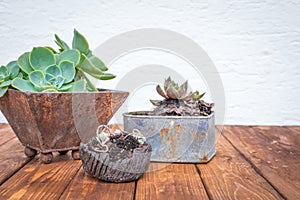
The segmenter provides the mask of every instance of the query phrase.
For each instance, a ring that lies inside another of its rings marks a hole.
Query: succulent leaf
[[[45,78],[46,82],[49,82],[51,79],[55,78],[53,75],[46,73]]]
[[[106,66],[98,57],[94,56],[91,56],[88,58],[91,63],[96,67],[102,71],[107,71],[108,69]]]
[[[55,34],[55,42],[61,49],[60,48],[61,51],[68,50],[71,48],[62,40],[61,40],[57,34]]]
[[[49,85],[50,83],[50,87],[51,85],[53,89],[54,88],[58,90],[60,89],[60,86],[61,88],[63,84],[65,79],[61,76],[56,76],[58,77],[55,77],[49,80],[48,83]],[[45,88],[48,86],[44,87],[46,86],[43,87]]]
[[[33,69],[30,64],[29,60],[30,52],[26,52],[22,54],[18,59],[18,64],[21,69],[27,74],[28,74],[33,71]]]
[[[100,75],[104,74],[103,73],[103,71],[94,66],[87,58],[83,53],[82,55],[82,62],[80,66],[80,69],[85,72],[96,78],[100,78]]]
[[[161,102],[161,100],[150,100],[150,101],[154,106],[158,106]]]
[[[62,72],[60,68],[56,65],[52,65],[52,66],[47,67],[45,71],[46,73],[47,74],[52,75],[54,77],[61,76],[62,74]]]
[[[18,65],[17,61],[12,61],[7,64],[7,69],[10,75],[10,79],[13,79],[18,76],[19,72],[19,68],[20,69]]]
[[[82,70],[78,70],[78,71],[75,77],[75,80],[79,80],[83,79],[85,80],[87,85],[86,86],[89,92],[90,91],[98,91],[97,89],[92,83],[89,79],[84,73]]]
[[[56,79],[57,83],[56,81],[56,85],[58,89],[61,88],[64,83],[65,79],[64,77],[60,76],[59,75]]]
[[[68,61],[62,61],[59,66],[61,70],[62,74],[63,77],[65,78],[64,83],[68,83],[72,82],[75,76],[76,71],[75,68],[74,64]]]
[[[29,79],[32,84],[37,87],[40,88],[44,86],[45,86],[45,80],[43,72],[39,70],[38,70],[31,72],[29,75]]]
[[[5,66],[1,66],[0,69],[0,81],[3,81],[1,82],[9,80],[9,73],[6,67]]]
[[[168,97],[168,95],[167,95],[165,90],[160,87],[162,86],[158,85],[156,87],[156,92],[157,90],[158,94],[167,99]]]
[[[89,57],[93,56],[92,53],[92,51],[90,49],[86,54],[87,57],[89,58]]]
[[[68,91],[72,88],[73,84],[73,83],[69,84],[66,84],[59,88],[59,91]]]
[[[21,91],[26,92],[36,92],[38,91],[34,86],[29,80],[25,80],[20,78],[16,78],[12,81],[11,85],[13,85],[11,86]]]
[[[191,92],[183,98],[181,99],[184,101],[188,101],[192,99],[193,93],[194,92]]]
[[[0,84],[0,87],[6,87],[11,85],[12,80],[7,80],[9,81],[5,81]]]
[[[188,81],[186,81],[178,88],[179,98],[181,99],[185,97],[187,93],[188,83]]]
[[[23,76],[26,80],[26,78],[23,74],[23,72],[19,73],[17,77],[19,78],[23,78]],[[28,80],[28,77],[27,78]]]
[[[165,92],[171,83],[171,80],[170,75],[166,80],[165,78],[164,87]]]
[[[56,63],[54,54],[48,49],[44,47],[34,47],[31,53],[30,52],[29,60],[30,64],[34,70],[38,70],[45,71],[45,69],[49,66],[53,65]]]
[[[57,92],[59,91],[55,88],[47,88],[42,91],[43,92]]]
[[[104,73],[101,75],[99,75],[99,79],[102,80],[109,80],[115,78],[116,76],[110,73]]]
[[[4,95],[8,89],[8,86],[4,87],[0,87],[0,97],[4,96]]]
[[[179,93],[178,92],[172,84],[170,84],[169,87],[168,87],[166,92],[168,97],[172,99],[178,99],[179,95]]]
[[[66,50],[60,53],[58,56],[56,60],[56,63],[59,64],[63,61],[68,61],[74,63],[75,66],[79,64],[80,60],[80,52],[78,50],[74,49],[69,49],[71,50]]]
[[[72,90],[70,91],[75,92],[81,92],[86,90],[86,82],[83,78],[82,80],[75,81],[72,86]]]
[[[72,48],[75,49],[79,50],[81,53],[85,54],[85,55],[89,53],[89,45],[85,37],[75,29],[74,30],[74,34],[72,44]]]
[[[200,95],[198,91],[195,91],[192,96],[192,98],[195,102],[196,101],[202,98],[205,94],[206,93],[201,94]]]
[[[45,46],[45,48],[49,49],[53,54],[56,54],[59,53],[55,51],[55,49],[49,46]]]

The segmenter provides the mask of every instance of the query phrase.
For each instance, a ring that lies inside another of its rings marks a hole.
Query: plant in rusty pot
[[[170,77],[165,80],[164,86],[157,85],[156,90],[165,100],[150,100],[154,107],[153,111],[141,111],[124,113],[124,127],[125,131],[131,131],[134,129],[138,129],[146,136],[149,143],[152,147],[152,161],[173,162],[207,163],[216,153],[215,146],[214,118],[213,103],[207,103],[201,99],[205,93],[201,94],[197,91],[193,92],[188,92],[188,83],[187,81],[180,85],[176,84]]]
[[[146,142],[146,138],[135,128],[132,133],[119,130],[118,129],[112,132],[109,127],[101,125],[98,128],[96,137],[92,137],[87,143],[80,143],[80,155],[84,170],[90,175],[104,181],[113,182],[125,182],[137,180],[149,168],[151,153],[151,146]],[[107,132],[103,131],[107,128]]]
[[[25,147],[25,154],[30,157],[35,156],[39,151],[41,154],[41,160],[45,163],[50,163],[53,157],[52,152],[57,151],[61,154],[65,154],[71,149],[73,158],[79,159],[79,155],[78,150],[81,140],[92,137],[93,131],[100,124],[106,124],[124,101],[128,95],[128,92],[117,91],[104,89],[98,90],[89,79],[88,75],[100,80],[108,80],[114,78],[114,75],[106,72],[108,70],[104,63],[97,57],[93,55],[86,38],[75,29],[72,46],[71,48],[55,34],[56,43],[59,47],[58,52],[50,47],[34,47],[31,52],[25,52],[18,59],[0,67],[0,108],[17,136],[21,142]]]

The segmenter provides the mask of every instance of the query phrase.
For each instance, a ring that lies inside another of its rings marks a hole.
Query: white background
[[[86,36],[92,49],[96,47],[113,36],[128,31],[141,28],[161,28],[171,30],[184,35],[195,41],[204,49],[215,64],[220,74],[224,86],[226,98],[226,117],[225,124],[260,125],[300,125],[300,4],[299,0],[274,1],[268,0],[229,0],[225,1],[212,0],[208,1],[194,0],[187,1],[171,0],[167,1],[159,0],[146,1],[142,0],[101,1],[59,0],[40,1],[0,0],[0,64],[5,65],[10,61],[16,59],[22,52],[31,50],[33,46],[49,45],[54,46],[54,32],[70,43],[74,27]],[[159,64],[170,67],[182,74],[184,78],[189,79],[193,89],[205,90],[205,86],[192,75],[191,66],[174,56],[154,51],[144,51],[131,54],[118,60],[110,66],[110,71],[118,75],[117,79],[103,83],[101,87],[114,88],[123,75],[136,67],[147,64]],[[148,99],[156,97],[154,89],[156,83],[152,83],[137,91],[134,96],[130,99],[129,110],[137,110],[151,108]],[[5,121],[5,117],[1,117],[1,122]]]

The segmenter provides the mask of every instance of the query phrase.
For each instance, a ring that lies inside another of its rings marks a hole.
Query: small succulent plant
[[[203,97],[205,93],[201,94],[200,95],[198,91],[188,93],[188,81],[186,81],[181,85],[179,87],[178,83],[176,83],[169,77],[165,80],[164,85],[164,87],[162,87],[158,84],[156,87],[156,92],[157,90],[158,94],[165,98],[165,100],[172,100],[170,99],[176,100],[174,99],[186,101],[193,100],[198,100]],[[150,100],[153,105],[159,105],[162,101],[160,100]]]
[[[15,61],[10,62],[7,66],[1,66],[0,71],[0,97],[2,97],[10,87],[21,91],[38,92],[73,92],[98,91],[86,75],[87,74],[100,80],[107,80],[115,78],[115,75],[106,72],[108,69],[102,61],[97,57],[93,55],[88,43],[84,36],[75,29],[71,48],[55,34],[55,41],[59,48],[59,52],[50,47],[34,47],[31,52],[25,52]]]
[[[200,99],[206,94],[204,93],[200,94],[198,91],[192,92],[188,92],[188,81],[186,81],[181,85],[175,82],[169,77],[165,81],[163,87],[159,85],[156,86],[156,90],[165,100],[149,100],[155,106],[154,110],[149,113],[151,115],[169,115],[182,116],[186,115],[191,116],[203,115],[206,116],[212,113],[211,108],[215,105],[211,103],[207,103]]]

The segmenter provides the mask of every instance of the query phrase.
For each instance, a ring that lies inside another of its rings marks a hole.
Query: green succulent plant
[[[169,76],[166,80],[165,78],[164,86],[163,87],[158,84],[156,87],[156,90],[160,96],[161,96],[167,100],[176,100],[189,101],[191,100],[196,101],[200,99],[204,96],[205,93],[199,94],[199,92],[197,91],[188,93],[188,81],[186,81],[181,85],[179,87],[178,83],[175,83]],[[163,101],[159,100],[150,100],[150,101],[153,105],[157,105],[161,103]]]
[[[12,87],[21,91],[38,92],[73,92],[94,91],[98,91],[86,75],[87,74],[99,80],[107,80],[115,78],[115,75],[106,72],[108,69],[102,61],[98,57],[94,56],[85,37],[75,29],[71,48],[57,35],[55,33],[55,43],[60,47],[58,52],[51,47],[34,47],[31,52],[25,52],[15,61],[10,62],[7,66],[1,66],[0,71],[0,98],[4,95],[8,88]]]

